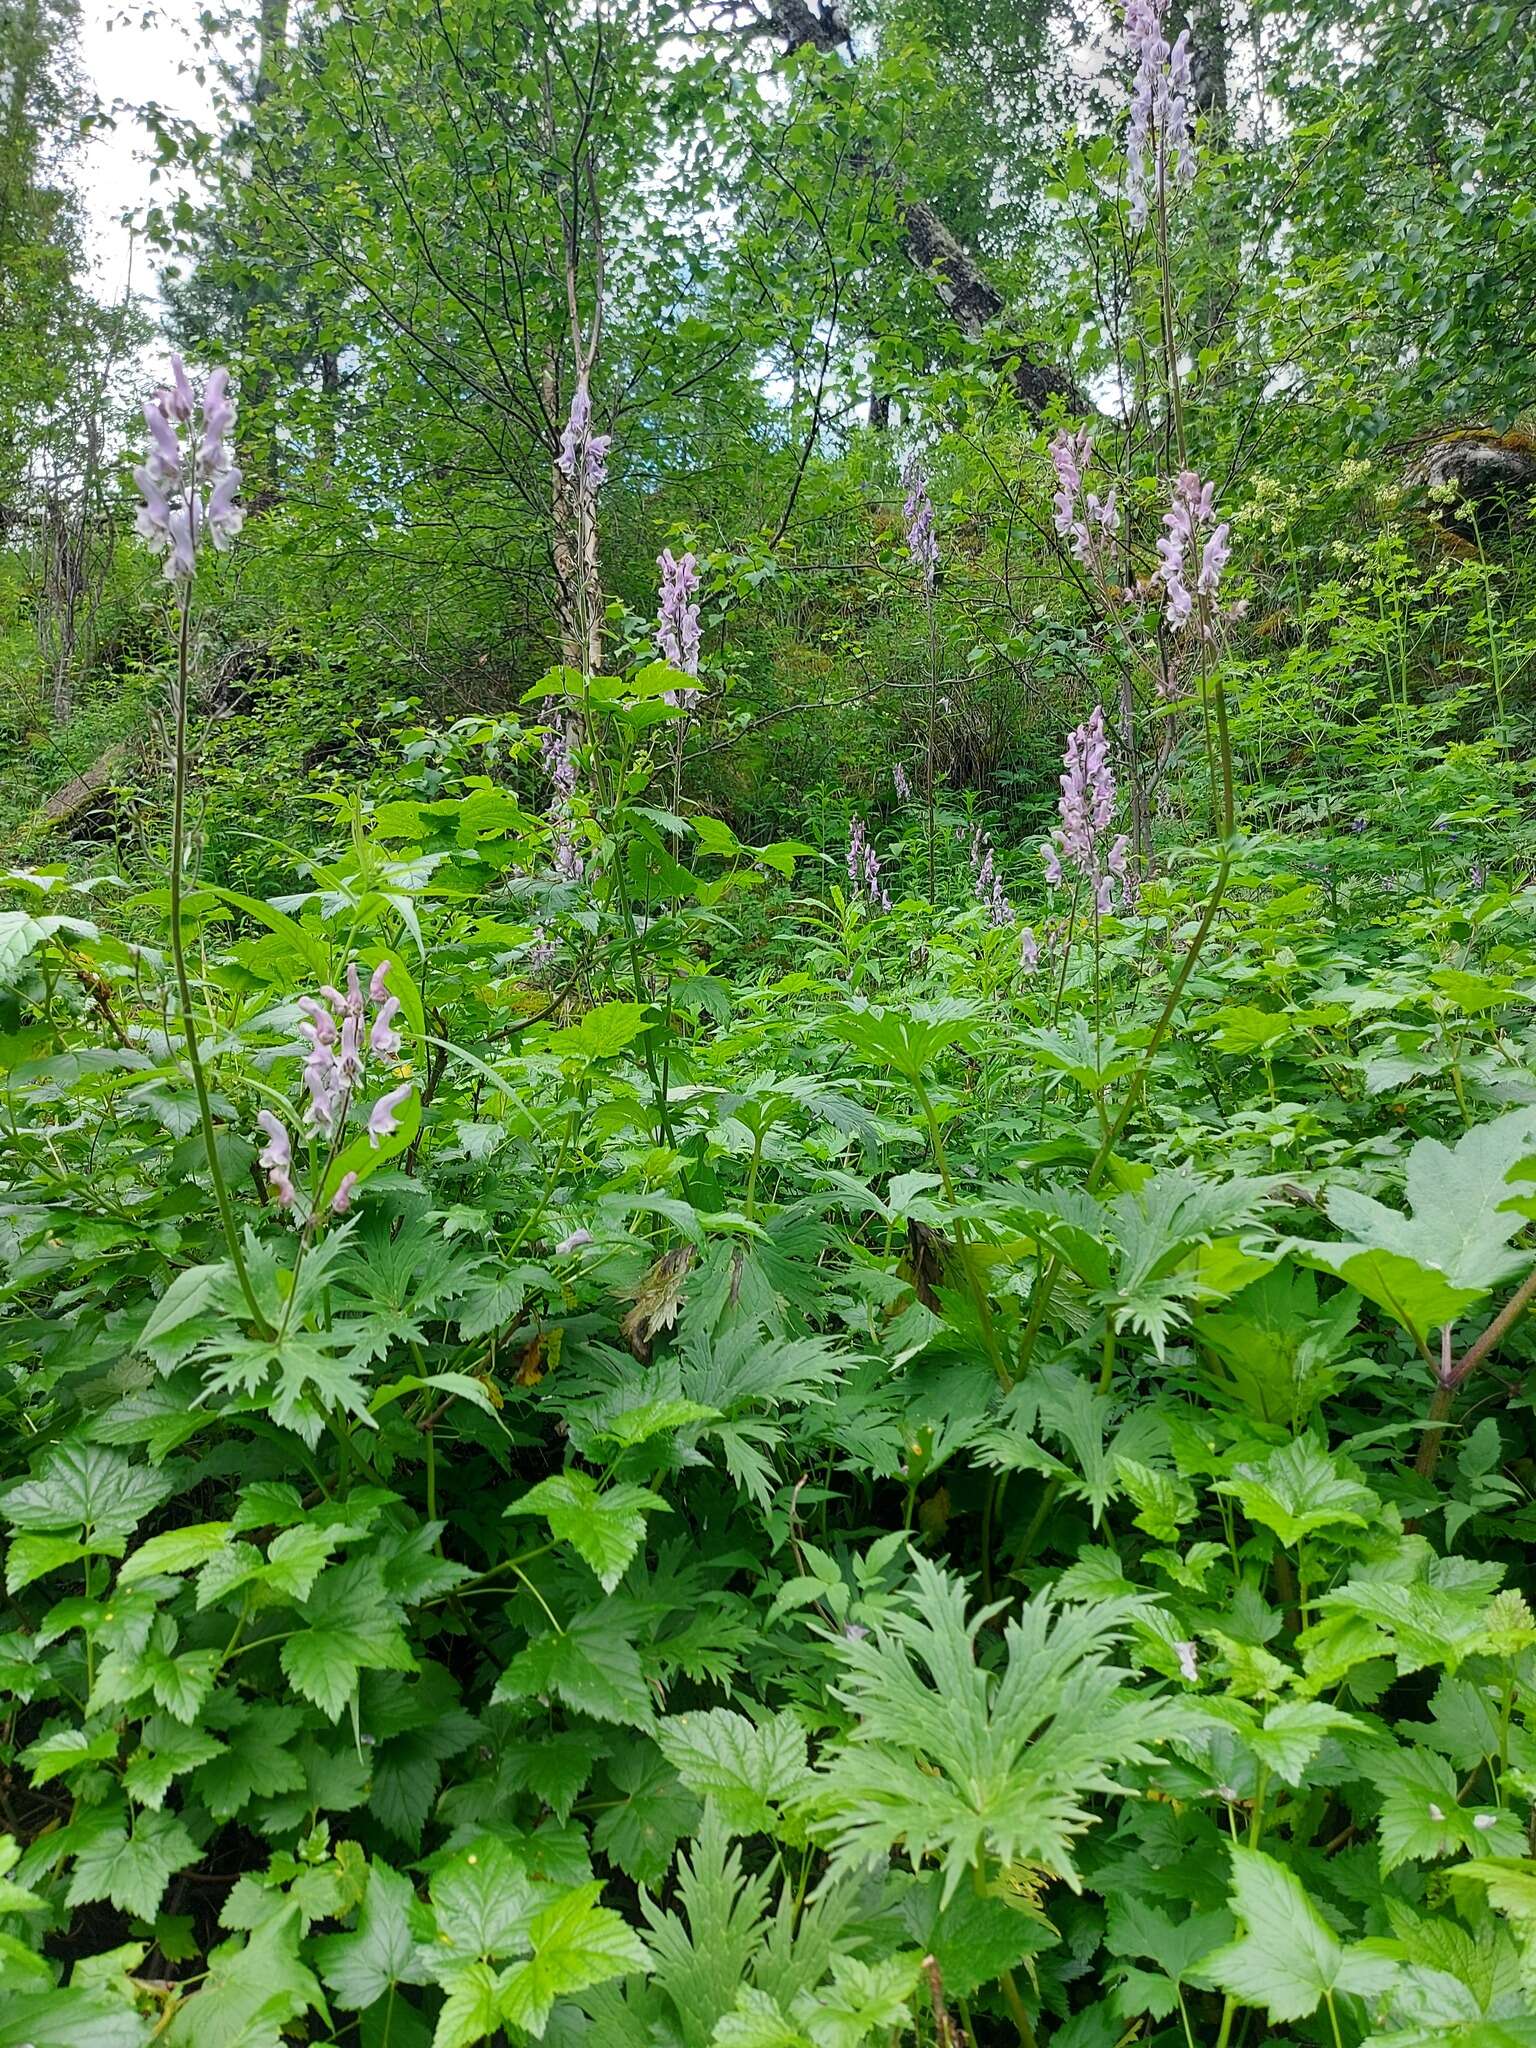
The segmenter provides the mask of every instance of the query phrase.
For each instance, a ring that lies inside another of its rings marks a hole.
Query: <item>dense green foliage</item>
[[[120,519],[61,599],[55,533],[96,532],[94,501],[26,481],[60,421],[56,393],[15,390],[18,518],[0,565],[8,869],[0,915],[0,2048],[1000,2048],[1258,2048],[1536,2048],[1536,1422],[1536,849],[1530,828],[1536,631],[1529,304],[1534,54],[1511,7],[1298,6],[1197,29],[1198,174],[1128,204],[1122,55],[1040,9],[910,0],[831,10],[367,3],[260,13],[208,137],[150,121],[201,183],[155,213],[179,339],[236,374],[246,530],[168,583]],[[657,640],[659,548],[697,556],[700,651]],[[12,129],[39,165],[58,115],[30,87]],[[586,376],[610,474],[568,424]]]

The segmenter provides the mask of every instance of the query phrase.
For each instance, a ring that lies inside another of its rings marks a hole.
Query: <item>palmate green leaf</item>
[[[0,1518],[23,1530],[62,1531],[84,1530],[90,1538],[100,1541],[124,1540],[140,1521],[172,1493],[176,1475],[134,1463],[124,1451],[74,1438],[63,1441],[44,1454],[33,1476],[0,1490]]]
[[[214,2042],[236,2044],[238,2048],[275,2048],[288,2024],[312,2009],[324,2008],[320,1983],[299,1958],[300,1908],[295,1900],[278,1900],[244,1942],[231,1941],[209,1955],[209,1973],[201,1989],[180,2006],[167,2032],[159,2038],[166,2048],[210,2048]]]
[[[1420,1139],[1409,1156],[1405,1190],[1406,1215],[1351,1189],[1335,1188],[1326,1199],[1329,1216],[1346,1235],[1339,1244],[1308,1242],[1296,1246],[1297,1256],[1338,1275],[1404,1325],[1423,1343],[1442,1325],[1456,1321],[1497,1287],[1527,1269],[1532,1255],[1511,1247],[1511,1239],[1524,1225],[1510,1180],[1516,1168],[1536,1155],[1536,1109],[1519,1109],[1472,1129],[1450,1147],[1433,1138]]]
[[[811,1830],[830,1842],[833,1873],[882,1861],[899,1845],[915,1867],[930,1856],[941,1863],[945,1903],[985,1854],[1004,1864],[1033,1864],[1076,1883],[1072,1844],[1094,1818],[1085,1802],[1092,1792],[1112,1790],[1116,1768],[1147,1760],[1177,1718],[1171,1704],[1130,1692],[1109,1656],[1137,1609],[1135,1600],[1060,1609],[1044,1594],[1031,1599],[1003,1631],[1006,1660],[1000,1672],[988,1670],[975,1654],[986,1611],[967,1616],[964,1585],[918,1555],[911,1588],[867,1638],[833,1643],[846,1675],[834,1693],[855,1719],[848,1737],[827,1746],[818,1769]]]
[[[1202,1313],[1195,1328],[1199,1340],[1225,1366],[1238,1401],[1259,1421],[1288,1425],[1294,1432],[1337,1381],[1337,1368],[1350,1344],[1358,1318],[1360,1298],[1351,1288],[1339,1288],[1326,1303],[1319,1303],[1315,1273],[1286,1260],[1272,1272],[1248,1284],[1219,1308]]]
[[[446,1952],[458,1958],[493,1958],[513,1953],[522,1946],[537,1902],[534,1886],[529,1879],[526,1858],[498,1837],[484,1836],[433,1873],[430,1894],[440,1942]]]
[[[351,2011],[367,2009],[400,1983],[420,1984],[431,1980],[418,1955],[418,1945],[411,1932],[407,1915],[416,1897],[408,1879],[377,1859],[370,1864],[367,1885],[353,1932],[323,1936],[312,1943],[312,1957],[325,1984],[337,2004]]]
[[[807,2036],[785,2016],[777,2002],[766,1993],[745,1986],[739,1993],[735,2009],[719,2020],[710,2038],[711,2048],[814,2048]]]
[[[1318,1608],[1365,1621],[1380,1630],[1402,1676],[1437,1663],[1454,1673],[1465,1660],[1489,1649],[1489,1629],[1496,1612],[1493,1598],[1504,1571],[1497,1563],[1433,1557],[1421,1540],[1405,1544],[1388,1568],[1372,1567],[1317,1598]]]
[[[640,1885],[657,1886],[666,1880],[678,1842],[696,1826],[700,1812],[698,1799],[679,1782],[678,1776],[651,1742],[639,1738],[620,1746],[607,1764],[607,1777],[621,1797],[616,1800],[603,1799],[592,1834],[592,1845]],[[537,1779],[542,1796],[543,1778]]]
[[[1396,1964],[1360,1947],[1345,1947],[1318,1913],[1294,1873],[1261,1851],[1233,1845],[1230,1850],[1233,1886],[1230,1904],[1241,1930],[1234,1940],[1206,1957],[1198,1973],[1237,2002],[1262,2009],[1273,2023],[1286,2024],[1309,2017],[1335,1991],[1370,1997],[1388,1989],[1397,1974]]]
[[[1426,1749],[1411,1748],[1374,1761],[1371,1775],[1382,1798],[1378,1823],[1383,1877],[1406,1860],[1433,1861],[1458,1852],[1476,1857],[1517,1855],[1523,1844],[1523,1828],[1515,1817],[1490,1806],[1462,1807],[1455,1771],[1444,1757]]]
[[[980,1894],[973,1885],[961,1887],[940,1911],[938,1880],[931,1878],[914,1885],[901,1902],[902,1921],[921,1954],[932,1954],[937,1959],[946,1993],[966,1998],[1034,1955],[1054,1947],[1061,1939],[1057,1929],[1041,1908],[1028,1906],[1022,1895],[999,1896],[995,1890]]]
[[[500,2031],[502,2018],[498,2001],[498,1977],[492,1966],[480,1960],[461,1966],[444,1975],[443,1986],[447,1994],[432,2037],[432,2048],[473,2048],[473,2044],[487,2040]]]
[[[781,1823],[781,1809],[797,1800],[810,1785],[805,1731],[787,1710],[759,1726],[733,1710],[720,1708],[667,1718],[657,1724],[656,1739],[664,1755],[691,1792],[712,1799],[727,1827],[734,1833],[777,1833]]]
[[[140,1746],[128,1761],[123,1776],[123,1787],[138,1804],[159,1810],[174,1779],[211,1761],[225,1749],[220,1739],[204,1728],[184,1726],[168,1715],[155,1715],[142,1725]]]
[[[233,1525],[227,1520],[187,1525],[149,1539],[126,1558],[119,1570],[118,1583],[123,1587],[160,1574],[178,1574],[200,1565],[223,1550]]]
[[[1272,1530],[1287,1549],[1321,1528],[1364,1528],[1380,1510],[1379,1498],[1358,1479],[1342,1457],[1326,1452],[1312,1437],[1302,1437],[1277,1449],[1261,1462],[1239,1463],[1230,1479],[1216,1483],[1215,1491],[1236,1497],[1249,1520]]]
[[[571,1891],[536,1915],[527,1929],[533,1957],[505,1971],[498,1988],[497,2005],[504,2020],[542,2038],[554,2000],[650,1967],[650,1958],[643,1941],[618,1913],[597,1903],[602,1887],[595,1883]]]
[[[33,1786],[39,1786],[84,1765],[93,1765],[116,1757],[119,1745],[117,1728],[107,1728],[89,1735],[84,1728],[67,1726],[41,1736],[22,1751],[18,1760],[30,1770]]]
[[[904,1009],[859,1006],[837,1013],[828,1021],[835,1034],[872,1062],[893,1068],[910,1082],[927,1084],[939,1054],[949,1047],[972,1039],[983,1021],[982,1013],[970,1004],[952,997],[916,1004]]]
[[[162,1811],[136,1815],[131,1831],[124,1820],[98,1833],[77,1851],[66,1901],[73,1906],[106,1899],[119,1910],[152,1920],[173,1874],[197,1860],[198,1848],[180,1821]]]
[[[647,1512],[667,1511],[667,1502],[647,1488],[623,1482],[602,1490],[588,1474],[571,1468],[542,1481],[505,1511],[510,1515],[536,1514],[544,1516],[557,1540],[570,1543],[597,1576],[605,1591],[612,1593],[639,1548],[645,1533]]]
[[[917,1985],[922,1960],[915,1952],[867,1963],[856,1957],[837,1957],[833,1962],[830,1982],[802,1994],[794,2003],[794,2015],[817,2048],[865,2048],[865,2044],[886,2041],[893,2032],[911,2025],[909,2004]]]
[[[578,1615],[563,1632],[537,1637],[513,1660],[492,1694],[492,1703],[558,1694],[569,1706],[598,1720],[647,1729],[653,1717],[652,1697],[634,1644],[615,1624],[603,1607]]]
[[[298,1692],[318,1706],[334,1722],[355,1692],[360,1669],[415,1671],[417,1662],[383,1589],[376,1561],[364,1558],[324,1572],[303,1608],[303,1626],[283,1643],[278,1654],[285,1674]]]
[[[152,2038],[152,2023],[106,1989],[59,1988],[20,1995],[0,1994],[0,2048],[145,2048]]]

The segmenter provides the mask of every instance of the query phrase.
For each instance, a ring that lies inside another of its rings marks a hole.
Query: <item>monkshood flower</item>
[[[902,765],[898,762],[893,767],[893,784],[896,796],[899,801],[908,801],[911,797],[911,786]]]
[[[875,848],[868,840],[863,821],[856,816],[851,820],[847,864],[853,894],[866,896],[872,908],[889,911],[891,907],[889,892],[881,884],[881,864]]]
[[[1020,943],[1020,967],[1027,974],[1033,974],[1038,970],[1040,963],[1040,950],[1037,938],[1032,928],[1027,926],[1022,929]]]
[[[367,1131],[371,1147],[376,1150],[384,1138],[394,1135],[398,1128],[396,1113],[413,1091],[413,1084],[407,1081],[378,1099],[371,1108],[367,1121]]]
[[[671,667],[696,678],[699,672],[700,646],[700,608],[692,600],[700,582],[696,558],[690,551],[677,559],[669,548],[656,559],[660,573],[659,610],[656,638],[657,651]],[[699,693],[690,690],[664,692],[667,704],[687,704]]]
[[[193,429],[199,402],[181,357],[173,353],[171,382],[143,405],[150,439],[144,461],[131,472],[142,498],[135,529],[153,552],[164,557],[166,579],[185,587],[195,574],[198,551],[207,541],[218,551],[227,551],[242,527],[244,514],[238,503],[242,472],[234,465],[231,438],[235,415],[226,368],[212,371],[201,395],[201,432]]]
[[[909,557],[921,567],[927,589],[931,592],[934,588],[939,557],[934,512],[921,467],[914,455],[903,468],[902,482],[906,495],[903,511]]]
[[[1181,183],[1188,184],[1194,176],[1195,154],[1189,136],[1190,56],[1188,29],[1182,31],[1171,48],[1163,33],[1167,0],[1128,0],[1124,16],[1125,49],[1136,65],[1127,137],[1127,179],[1131,224],[1138,229],[1146,224],[1151,197],[1166,193],[1169,169],[1174,168]]]
[[[580,483],[588,492],[595,492],[606,481],[608,453],[612,442],[612,435],[596,435],[591,432],[592,408],[587,378],[584,372],[578,381],[556,459],[556,465],[569,481]]]
[[[1084,493],[1084,474],[1092,457],[1093,437],[1086,427],[1073,436],[1063,429],[1053,440],[1049,451],[1058,486],[1053,498],[1054,525],[1058,534],[1069,541],[1076,560],[1091,568],[1098,568],[1101,548],[1114,540],[1118,514],[1117,491],[1113,486],[1102,500],[1096,493]]]
[[[974,895],[988,908],[991,921],[995,927],[1001,928],[1013,925],[1016,920],[1013,908],[1006,894],[997,866],[990,833],[977,826],[973,832],[970,851]]]
[[[291,1178],[292,1168],[291,1140],[286,1129],[274,1112],[264,1110],[258,1113],[257,1122],[267,1140],[258,1157],[258,1164],[268,1175],[271,1190],[280,1207],[291,1208],[297,1197]]]
[[[1157,544],[1159,567],[1156,573],[1164,592],[1164,615],[1170,630],[1181,631],[1199,612],[1202,629],[1209,637],[1220,614],[1216,603],[1222,575],[1230,558],[1230,523],[1215,520],[1214,483],[1202,481],[1194,470],[1180,471],[1172,488],[1172,502],[1163,522],[1164,532]]]
[[[541,744],[542,764],[554,790],[550,816],[554,837],[554,865],[557,876],[564,881],[580,881],[585,873],[585,862],[577,850],[570,828],[570,801],[576,788],[577,776],[570,726],[566,720],[558,719],[545,731]]]
[[[365,993],[355,961],[348,964],[344,991],[325,984],[318,997],[302,996],[298,1005],[304,1017],[299,1030],[309,1050],[301,1073],[306,1100],[302,1121],[306,1129],[336,1146],[352,1105],[365,1082],[370,1058],[392,1062],[400,1050],[401,1038],[393,1023],[400,1001],[388,988],[391,963],[386,959],[374,970]],[[263,1109],[256,1119],[266,1141],[257,1158],[279,1207],[292,1210],[296,1206],[291,1140],[286,1126],[274,1112]],[[395,1113],[415,1088],[408,1080],[377,1099],[367,1113],[366,1128],[373,1148],[399,1128]],[[359,1175],[351,1169],[343,1175],[328,1205],[333,1217],[349,1214]]]
[[[1068,866],[1075,870],[1093,889],[1096,909],[1106,915],[1113,903],[1113,883],[1119,881],[1123,906],[1130,907],[1134,891],[1127,863],[1128,841],[1123,834],[1105,849],[1116,801],[1116,789],[1102,707],[1096,706],[1088,721],[1076,728],[1068,738],[1060,780],[1059,823],[1042,847],[1047,883],[1058,887]]]

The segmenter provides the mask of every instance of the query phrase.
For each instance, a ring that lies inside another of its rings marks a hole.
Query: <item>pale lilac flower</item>
[[[157,396],[168,418],[182,424],[190,422],[196,409],[196,396],[187,374],[184,362],[180,354],[173,351],[171,357],[172,380],[170,388],[163,388]]]
[[[897,762],[893,767],[893,784],[898,801],[908,801],[912,794],[909,781],[901,763]]]
[[[909,557],[922,568],[926,589],[931,593],[934,588],[939,557],[934,512],[920,464],[914,455],[903,468],[902,483],[906,493],[903,511]]]
[[[871,909],[891,910],[890,892],[881,885],[881,864],[875,848],[868,840],[862,820],[856,816],[851,819],[847,864],[853,894],[867,896]]]
[[[530,971],[539,972],[548,967],[558,956],[558,948],[543,925],[535,925],[533,933],[533,938],[526,957],[526,964]]]
[[[368,992],[369,1000],[376,1005],[382,1004],[389,997],[388,978],[392,963],[386,958],[379,963],[372,973]]]
[[[1005,891],[1001,876],[998,872],[990,833],[978,826],[973,830],[970,852],[974,894],[978,900],[987,906],[992,924],[999,929],[1015,923],[1015,913]]]
[[[1102,707],[1096,706],[1088,721],[1069,735],[1060,782],[1059,823],[1042,849],[1048,884],[1058,886],[1066,866],[1071,866],[1092,887],[1096,909],[1103,915],[1111,908],[1113,881],[1119,880],[1123,905],[1129,908],[1134,890],[1126,863],[1127,840],[1122,835],[1101,859],[1101,850],[1115,811],[1116,789]]]
[[[700,609],[692,600],[700,582],[696,559],[690,551],[677,559],[668,548],[656,560],[661,576],[656,646],[663,659],[673,668],[693,677],[698,676],[700,652]],[[672,705],[687,704],[698,693],[691,690],[665,692],[665,701]]]
[[[588,492],[595,492],[606,480],[606,461],[612,439],[611,435],[596,435],[591,432],[591,402],[587,379],[584,372],[578,381],[556,459],[556,465],[570,481],[581,483]]]
[[[258,1157],[258,1163],[268,1174],[270,1187],[279,1205],[285,1208],[293,1206],[297,1195],[292,1182],[292,1158],[289,1134],[279,1118],[271,1110],[262,1110],[257,1117],[257,1121],[267,1140]]]
[[[367,1131],[371,1147],[376,1150],[383,1138],[394,1135],[398,1128],[396,1112],[413,1091],[414,1083],[407,1081],[375,1101],[368,1116]]]
[[[555,792],[550,809],[550,821],[554,839],[554,865],[557,876],[564,881],[579,881],[585,873],[585,863],[578,851],[570,827],[570,800],[576,788],[577,776],[570,726],[566,720],[558,718],[545,732],[542,741],[542,763]]]
[[[1031,927],[1026,926],[1022,929],[1020,943],[1020,965],[1025,973],[1032,974],[1037,971],[1040,963],[1040,951],[1036,935]]]
[[[1191,470],[1181,471],[1173,484],[1170,509],[1164,516],[1164,532],[1156,544],[1160,563],[1156,575],[1164,590],[1166,622],[1171,630],[1181,631],[1199,612],[1202,630],[1209,637],[1220,614],[1216,602],[1221,576],[1230,557],[1228,522],[1215,523],[1214,485]]]
[[[578,1228],[560,1241],[555,1248],[556,1256],[563,1256],[594,1242],[590,1232],[582,1228]]]
[[[1118,512],[1117,490],[1112,486],[1106,497],[1084,490],[1084,477],[1093,453],[1093,438],[1087,427],[1072,435],[1063,429],[1053,439],[1049,451],[1058,484],[1053,499],[1053,520],[1057,533],[1070,542],[1075,559],[1091,569],[1100,569],[1102,551],[1115,540]]]
[[[355,1171],[348,1170],[341,1178],[331,1202],[331,1211],[333,1215],[345,1215],[350,1211],[353,1192],[358,1184],[359,1176]]]
[[[369,1050],[375,1056],[386,1061],[393,1061],[400,1051],[402,1040],[400,1032],[394,1028],[394,1019],[400,1007],[400,999],[390,994],[379,1004],[369,1035]]]
[[[205,534],[218,552],[227,550],[242,527],[244,514],[237,501],[242,475],[233,462],[230,440],[235,415],[226,369],[212,372],[202,395],[202,426],[200,436],[191,430],[198,399],[180,357],[173,355],[171,383],[143,405],[143,412],[150,439],[145,461],[132,472],[142,500],[135,529],[153,552],[165,558],[165,576],[179,587],[191,582]],[[202,485],[212,485],[205,499]]]
[[[1135,229],[1146,225],[1152,195],[1166,196],[1169,167],[1175,167],[1180,182],[1187,184],[1194,176],[1195,154],[1189,135],[1190,60],[1188,31],[1183,31],[1171,49],[1163,32],[1167,0],[1127,0],[1124,21],[1126,51],[1137,65],[1130,100],[1127,140],[1127,179],[1131,224]]]

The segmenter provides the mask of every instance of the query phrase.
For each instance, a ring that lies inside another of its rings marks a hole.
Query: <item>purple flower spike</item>
[[[1164,618],[1171,631],[1180,631],[1199,615],[1200,630],[1210,638],[1222,613],[1216,602],[1221,579],[1230,557],[1228,522],[1215,523],[1214,486],[1190,469],[1180,473],[1173,485],[1170,509],[1164,516],[1164,532],[1157,542],[1159,565],[1156,575],[1164,591]]]
[[[912,795],[910,783],[902,766],[899,762],[893,765],[893,784],[898,801],[908,801]]]
[[[132,472],[143,501],[135,529],[153,552],[165,558],[165,577],[182,588],[191,582],[205,538],[220,552],[228,550],[242,527],[244,514],[237,501],[242,477],[233,462],[230,442],[235,416],[226,369],[211,373],[202,397],[201,435],[192,431],[198,398],[180,356],[172,356],[172,382],[142,407],[150,441],[144,462]],[[204,498],[201,486],[212,486]]]
[[[902,483],[906,492],[903,513],[909,555],[921,568],[927,590],[931,593],[934,589],[939,558],[934,510],[928,494],[922,469],[914,455],[903,468]]]
[[[1096,706],[1088,721],[1074,730],[1068,739],[1060,782],[1059,823],[1042,849],[1048,885],[1058,886],[1068,865],[1090,885],[1096,909],[1103,915],[1111,909],[1113,881],[1119,881],[1123,905],[1130,908],[1135,889],[1126,861],[1128,842],[1122,834],[1106,853],[1103,846],[1114,816],[1116,789],[1102,707]]]
[[[606,462],[612,441],[612,435],[594,435],[591,431],[592,408],[587,378],[584,372],[578,381],[556,459],[556,465],[567,479],[580,485],[587,493],[594,493],[607,480]]]
[[[700,582],[696,558],[690,551],[677,559],[668,548],[656,560],[661,577],[658,620],[655,643],[662,658],[673,668],[696,678],[699,672],[700,646],[700,610],[692,600]],[[691,690],[665,692],[665,702],[675,705],[688,704],[698,693]]]
[[[1127,0],[1124,19],[1125,46],[1137,68],[1130,99],[1127,139],[1127,183],[1132,227],[1145,226],[1152,197],[1166,197],[1168,175],[1173,168],[1180,182],[1188,185],[1194,176],[1195,154],[1189,132],[1189,103],[1191,88],[1189,37],[1186,29],[1171,48],[1163,32],[1167,0]]]

